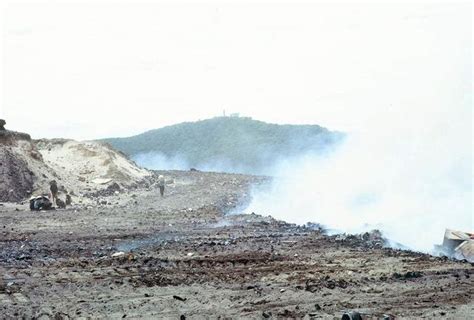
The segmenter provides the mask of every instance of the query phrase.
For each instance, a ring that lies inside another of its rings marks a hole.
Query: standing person
[[[57,184],[55,180],[53,180],[50,182],[50,186],[51,198],[53,204],[56,205],[56,202],[58,194],[58,188]]]
[[[65,203],[67,205],[71,205],[72,201],[71,196],[66,190],[66,194]]]
[[[159,175],[158,180],[158,184],[160,191],[161,197],[165,196],[164,195],[165,183],[165,179],[163,175]]]

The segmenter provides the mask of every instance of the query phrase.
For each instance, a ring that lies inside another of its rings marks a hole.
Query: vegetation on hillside
[[[317,125],[276,125],[241,117],[217,117],[210,119],[194,122],[188,122],[153,130],[134,136],[126,138],[116,138],[104,139],[115,148],[136,159],[140,155],[150,155],[157,154],[166,159],[179,159],[183,166],[195,167],[199,169],[226,168],[230,171],[252,173],[257,173],[277,159],[310,151],[320,151],[342,138],[342,133],[332,132]]]

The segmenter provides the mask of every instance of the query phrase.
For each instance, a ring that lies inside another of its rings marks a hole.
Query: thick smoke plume
[[[434,243],[441,243],[445,227],[469,231],[473,229],[472,189],[471,108],[470,96],[466,96],[449,106],[438,103],[430,105],[410,105],[403,108],[393,108],[376,114],[366,122],[365,130],[351,133],[340,147],[330,155],[322,157],[311,153],[276,166],[273,174],[276,178],[270,190],[256,192],[254,200],[245,211],[271,215],[276,218],[296,223],[317,222],[329,228],[347,232],[356,232],[376,228],[382,230],[387,238],[416,250],[430,252]]]

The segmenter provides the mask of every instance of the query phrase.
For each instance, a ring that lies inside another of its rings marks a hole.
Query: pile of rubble
[[[363,246],[369,248],[380,248],[384,247],[387,241],[382,235],[381,231],[377,230],[372,230],[372,231],[359,234],[338,234],[333,237],[335,241],[340,242],[354,246]]]
[[[435,251],[441,255],[454,258],[460,260],[466,260],[474,264],[474,233],[471,233],[446,229],[442,245],[435,245]]]

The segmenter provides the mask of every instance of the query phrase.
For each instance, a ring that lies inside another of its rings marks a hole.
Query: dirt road
[[[119,194],[95,199],[95,205],[77,205],[69,209],[44,212],[30,212],[25,205],[6,204],[0,207],[0,318],[11,319],[23,318],[52,319],[72,318],[225,319],[303,318],[310,319],[340,319],[344,310],[357,310],[383,318],[382,314],[393,315],[400,319],[439,318],[470,319],[474,311],[474,269],[472,264],[405,251],[383,248],[382,241],[377,233],[355,236],[327,236],[315,226],[301,227],[258,215],[224,215],[250,198],[250,185],[265,183],[264,178],[239,175],[173,171],[163,173],[175,182],[168,185],[163,199],[154,187],[141,190],[122,190]]]

